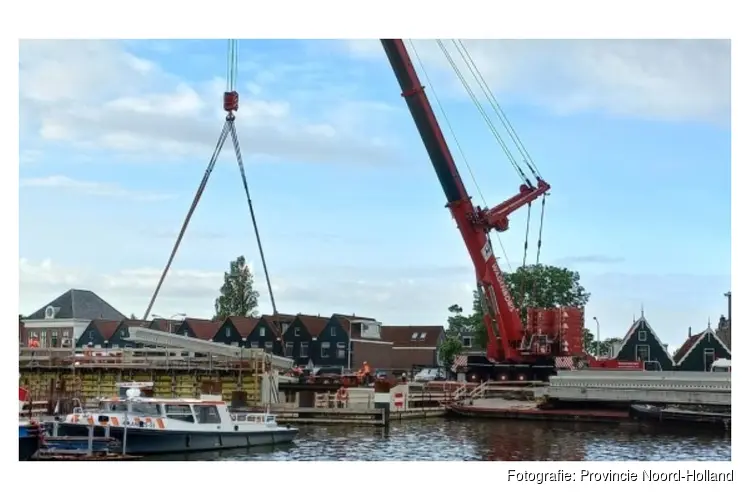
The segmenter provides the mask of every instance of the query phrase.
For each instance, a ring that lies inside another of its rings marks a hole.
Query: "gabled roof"
[[[24,318],[27,320],[42,320],[46,318],[46,311],[48,307],[53,307],[56,319],[72,319],[95,320],[101,319],[108,320],[122,320],[127,318],[122,314],[92,291],[75,289],[71,289],[61,295],[30,315]]]
[[[381,338],[385,341],[392,342],[394,347],[408,348],[427,347],[437,347],[440,338],[444,331],[444,326],[383,326],[381,329]]]
[[[191,318],[187,318],[183,321],[191,330],[196,337],[202,340],[212,340],[223,322],[214,322],[210,320]]]
[[[104,340],[109,340],[114,335],[121,323],[121,321],[105,320],[93,320],[90,324],[88,328],[95,327],[100,334]]]
[[[731,354],[730,350],[718,335],[714,331],[710,326],[706,329],[698,334],[688,338],[675,355],[674,360],[675,364],[681,364],[681,362],[688,358],[690,354],[696,347],[704,337],[713,335],[721,347]]]
[[[642,312],[640,319],[639,317],[631,326],[621,343],[618,350],[613,357],[617,358],[622,350],[628,343],[633,334],[637,332],[642,326],[646,328],[650,332],[670,361],[675,362],[665,345],[660,339],[654,330],[645,318]]]
[[[260,319],[264,319],[265,320],[274,336],[278,338],[280,337],[280,331],[275,321],[274,322],[274,317],[270,315],[262,315]]]
[[[325,318],[318,316],[314,316],[298,314],[297,317],[307,330],[313,338],[318,336],[324,329],[328,323],[329,318]]]
[[[239,334],[243,339],[250,335],[257,325],[259,321],[258,318],[238,316],[227,317],[227,321],[231,322]]]

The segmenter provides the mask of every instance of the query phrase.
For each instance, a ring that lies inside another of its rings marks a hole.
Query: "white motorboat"
[[[89,436],[91,427],[95,437],[103,436],[115,438],[122,443],[122,452],[138,455],[216,450],[288,443],[292,442],[298,433],[298,429],[278,424],[275,416],[269,413],[231,412],[226,403],[216,396],[204,396],[199,399],[180,399],[141,397],[141,389],[148,384],[119,384],[121,391],[120,397],[104,398],[99,401],[99,407],[92,412],[76,407],[73,412],[53,424],[52,434],[58,436]]]

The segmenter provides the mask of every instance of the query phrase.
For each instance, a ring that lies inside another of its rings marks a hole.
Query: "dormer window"
[[[54,319],[55,315],[55,308],[51,306],[48,306],[45,310],[45,319]]]
[[[414,332],[411,337],[411,340],[414,341],[418,339],[419,335],[419,333],[418,332]]]
[[[265,327],[261,326],[259,329],[259,336],[261,337],[265,337]]]
[[[424,332],[421,332],[419,336],[419,340],[424,341],[426,339],[426,335],[428,335]]]

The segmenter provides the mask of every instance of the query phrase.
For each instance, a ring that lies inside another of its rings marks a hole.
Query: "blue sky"
[[[542,261],[575,267],[592,296],[586,317],[599,316],[604,336],[623,335],[641,306],[662,340],[676,347],[689,327],[701,328],[726,310],[723,293],[730,288],[730,214],[729,43],[705,41],[473,41],[465,43],[551,188],[545,219]],[[311,313],[353,312],[397,324],[442,323],[451,304],[470,305],[473,274],[462,241],[445,207],[443,195],[381,48],[373,41],[245,41],[240,41],[240,109],[237,122],[251,190],[280,310]],[[125,313],[142,314],[216,142],[223,120],[221,101],[226,70],[226,41],[22,42],[21,47],[20,234],[21,312],[29,313],[69,287],[91,288]],[[233,152],[226,148],[197,210],[154,311],[166,316],[179,312],[209,316],[228,261],[243,253],[257,270],[258,254]],[[516,192],[519,179],[432,40],[415,44],[431,79],[430,96],[439,95],[488,204],[497,204]],[[518,213],[501,239],[514,267],[522,260],[525,214]],[[476,186],[459,160],[468,190],[479,200]],[[258,273],[263,309],[269,310],[262,274]],[[538,205],[532,215],[532,234],[537,234]]]

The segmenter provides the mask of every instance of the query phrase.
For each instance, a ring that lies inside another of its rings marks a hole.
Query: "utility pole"
[[[601,352],[600,331],[600,326],[599,321],[597,317],[593,317],[593,319],[596,323],[597,328],[596,331],[596,340],[597,344],[596,355],[597,359],[601,356]]]

